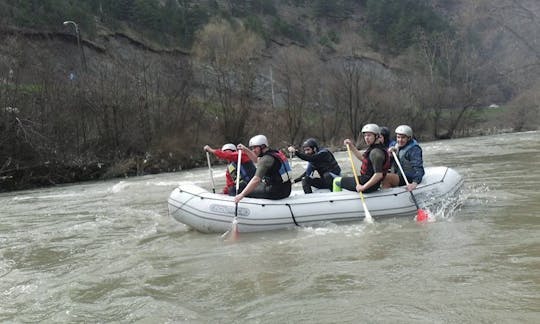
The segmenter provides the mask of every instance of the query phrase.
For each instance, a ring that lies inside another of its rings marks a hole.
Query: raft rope
[[[192,197],[188,199],[175,209],[173,212],[174,213],[181,209],[181,208],[191,200],[195,198],[197,196],[192,196]],[[179,191],[179,192],[183,192],[180,188]],[[204,197],[199,197],[202,199],[204,199]],[[171,213],[169,210],[169,217]]]
[[[294,214],[292,210],[292,208],[290,204],[284,204],[289,208],[291,215],[291,216],[295,225],[298,226],[300,226],[297,222],[295,218]]]

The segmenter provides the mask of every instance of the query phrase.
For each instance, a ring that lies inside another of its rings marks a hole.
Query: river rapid
[[[540,323],[540,132],[521,133],[422,143],[425,166],[445,165],[454,168],[464,176],[465,184],[458,203],[434,212],[434,221],[421,225],[407,218],[378,220],[373,224],[362,223],[259,233],[241,234],[236,243],[225,242],[218,234],[200,234],[173,220],[167,213],[167,197],[177,184],[190,181],[211,188],[207,168],[164,174],[0,194],[0,322],[21,322],[272,323],[449,323]],[[224,182],[224,168],[222,164],[214,168],[216,184],[220,189]],[[350,173],[346,151],[335,154],[346,173]],[[293,159],[294,175],[300,174],[305,163]]]

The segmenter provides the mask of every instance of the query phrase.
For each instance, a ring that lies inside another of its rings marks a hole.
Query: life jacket
[[[251,161],[247,161],[249,162],[241,163],[240,168],[240,176],[239,183],[248,183],[254,175],[256,170],[255,164]],[[237,162],[232,162],[227,165],[227,171],[230,175],[234,182],[236,182],[237,170]]]
[[[314,170],[316,170],[321,176],[325,173],[330,172],[336,175],[340,175],[341,169],[333,155],[329,150],[325,148],[321,148],[317,154],[321,153],[325,153],[325,160],[316,162],[309,162]]]
[[[260,156],[269,155],[274,158],[274,162],[272,166],[267,173],[263,178],[263,180],[266,184],[271,185],[281,184],[283,183],[290,182],[290,178],[289,174],[292,170],[286,156],[280,151],[268,150]]]
[[[408,154],[409,150],[414,147],[419,145],[417,141],[413,139],[413,140],[409,141],[405,146],[399,149],[398,154],[397,154],[405,175],[409,178],[415,175],[415,171],[412,166],[410,162],[410,154]]]
[[[378,143],[369,146],[363,154],[362,159],[362,166],[360,172],[361,175],[366,175],[369,177],[373,176],[374,172],[372,163],[369,157],[370,152],[374,149],[380,149],[384,153],[385,157],[383,165],[383,177],[385,176],[389,169],[391,165],[391,161],[388,154],[387,150],[383,144]]]

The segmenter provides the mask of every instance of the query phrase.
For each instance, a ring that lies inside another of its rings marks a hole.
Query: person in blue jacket
[[[425,173],[423,165],[422,149],[415,139],[413,137],[413,131],[411,127],[407,125],[400,125],[395,130],[397,143],[395,147],[392,147],[388,150],[394,150],[398,158],[409,183],[406,190],[410,191],[414,190],[421,181]],[[407,185],[397,165],[394,165],[394,169],[396,173],[388,173],[382,183],[383,188],[387,188]]]
[[[341,174],[341,169],[332,153],[327,148],[319,148],[318,142],[313,138],[308,138],[302,145],[303,153],[292,146],[288,147],[288,151],[295,154],[298,157],[303,160],[309,162],[304,173],[294,180],[295,183],[301,181],[304,193],[308,194],[312,193],[312,187],[328,189],[332,190],[333,179]],[[314,170],[318,172],[319,177],[313,177]]]

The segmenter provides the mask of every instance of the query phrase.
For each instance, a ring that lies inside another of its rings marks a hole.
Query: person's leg
[[[282,199],[290,196],[292,187],[291,182],[287,182],[279,185],[270,186],[269,188],[270,192],[270,197],[267,198],[271,199]]]
[[[228,188],[228,192],[229,196],[236,196],[236,186],[232,186]],[[239,192],[243,192],[241,191],[248,185],[244,182],[241,182],[239,185]]]
[[[341,185],[341,181],[342,177],[335,177],[332,183],[332,187],[331,191],[334,192],[338,192],[342,191]]]
[[[302,186],[304,193],[308,194],[312,193],[311,182],[311,178],[307,176],[302,179]]]
[[[259,183],[257,187],[249,194],[245,197],[256,198],[270,198],[269,186],[267,186],[263,183]]]
[[[291,192],[291,183],[287,182],[280,185],[265,185],[264,183],[260,183],[255,189],[254,191],[250,193],[247,197],[253,198],[276,199],[281,199],[285,198],[289,196]]]
[[[400,177],[396,174],[392,173],[388,173],[385,177],[382,182],[382,188],[389,188],[398,186],[400,181]]]
[[[341,180],[341,188],[344,189],[351,191],[356,191],[356,182],[354,178],[355,177],[342,177]]]
[[[324,179],[318,178],[310,178],[310,180],[309,182],[311,186],[320,189],[328,189],[331,187],[327,185]]]
[[[333,185],[334,176],[331,172],[327,172],[323,174],[323,188],[325,188],[331,190]]]

